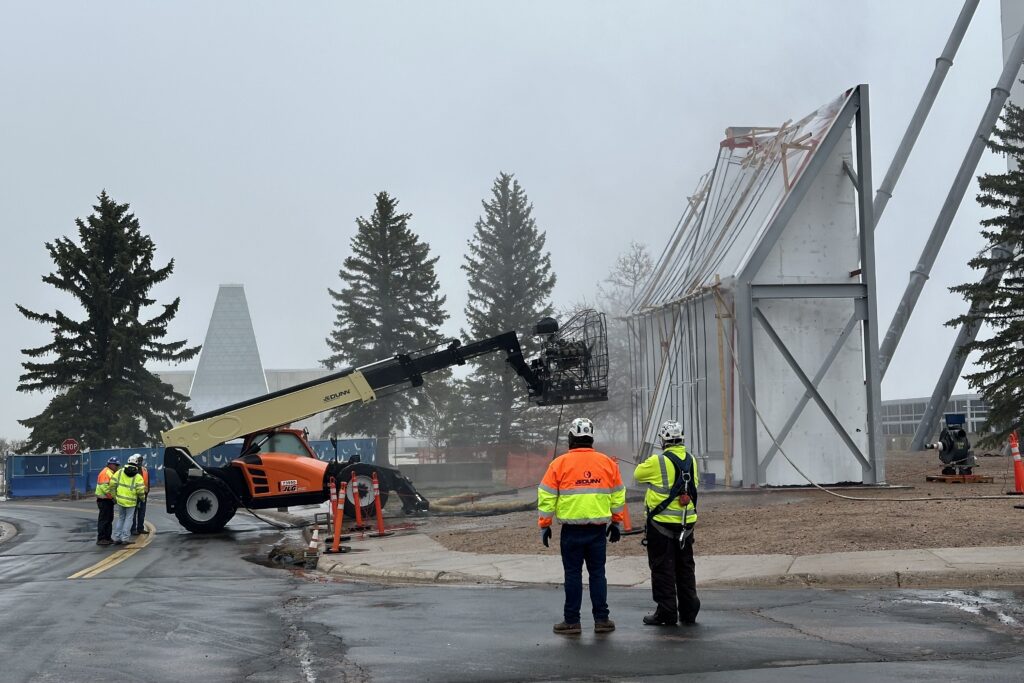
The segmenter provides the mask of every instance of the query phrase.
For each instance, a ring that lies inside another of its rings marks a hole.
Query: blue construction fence
[[[80,494],[91,494],[94,489],[97,476],[112,456],[123,465],[130,455],[140,453],[149,472],[152,486],[163,486],[163,447],[152,448],[114,449],[95,450],[76,455],[12,455],[7,457],[7,496],[12,497],[55,496],[71,494],[72,488]],[[374,463],[376,453],[376,439],[344,439],[337,442],[337,456],[339,460],[347,460],[353,455],[359,455],[362,462]],[[205,466],[220,466],[226,464],[239,455],[242,443],[231,443],[220,445],[198,456],[196,461]],[[335,449],[328,440],[309,441],[318,459],[327,461],[335,457]]]

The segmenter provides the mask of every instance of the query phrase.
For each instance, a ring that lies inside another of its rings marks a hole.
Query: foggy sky
[[[101,188],[132,209],[157,246],[158,265],[174,257],[175,274],[153,292],[161,304],[181,295],[181,309],[166,339],[202,343],[219,283],[244,283],[264,367],[311,368],[323,358],[334,315],[329,297],[355,228],[354,217],[371,213],[375,191],[388,190],[413,217],[411,225],[440,257],[437,274],[448,297],[451,336],[463,326],[465,282],[460,264],[483,200],[499,170],[515,173],[532,201],[558,276],[554,302],[564,305],[588,297],[632,237],[660,254],[700,175],[711,167],[726,126],[773,125],[799,118],[858,82],[870,84],[874,180],[879,184],[961,6],[961,0],[842,2],[518,2],[212,3],[179,1],[172,3],[0,3],[0,220],[4,249],[0,330],[0,437],[28,436],[16,420],[38,414],[50,397],[15,392],[25,348],[48,343],[50,330],[19,315],[15,302],[41,312],[60,308],[80,319],[80,309],[39,279],[53,269],[43,242],[75,233],[74,218],[87,216]],[[1001,70],[998,2],[982,3],[876,234],[881,338]],[[968,193],[883,384],[883,399],[929,395],[956,333],[941,323],[967,309],[946,287],[977,277],[964,264],[981,246],[976,183]],[[1004,171],[1005,161],[986,153],[978,172]]]

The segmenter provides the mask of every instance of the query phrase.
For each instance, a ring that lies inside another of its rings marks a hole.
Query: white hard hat
[[[594,426],[592,421],[587,418],[575,418],[571,423],[568,430],[568,435],[574,439],[587,438],[593,439],[594,435]]]
[[[663,442],[670,443],[678,442],[679,443],[683,442],[684,436],[682,427],[677,420],[667,420],[662,425],[658,433],[658,435]]]
[[[135,453],[129,457],[126,463],[137,465],[141,465],[143,461],[143,456],[139,453]]]

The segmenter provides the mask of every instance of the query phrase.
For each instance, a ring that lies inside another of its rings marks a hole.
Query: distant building
[[[321,368],[272,370],[263,368],[243,286],[239,284],[225,284],[220,286],[196,369],[160,371],[156,373],[162,381],[171,384],[174,390],[189,397],[189,407],[197,414],[293,386],[324,376],[331,371]],[[322,438],[327,412],[292,424],[298,428],[306,428],[314,439]]]
[[[882,410],[881,414],[883,433],[888,443],[899,448],[907,448],[921,420],[926,407],[930,399],[926,397],[917,398],[886,400],[882,401]],[[952,396],[942,413],[960,413],[965,415],[969,433],[976,434],[983,432],[990,406],[977,394],[961,394]]]

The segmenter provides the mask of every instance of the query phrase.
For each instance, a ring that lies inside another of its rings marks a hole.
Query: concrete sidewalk
[[[736,555],[696,556],[698,586],[708,588],[743,587],[823,587],[962,588],[977,585],[1024,585],[1024,546],[846,552],[814,555]],[[400,531],[396,535],[378,539],[357,535],[343,544],[352,548],[350,553],[321,555],[317,571],[331,575],[366,579],[439,583],[505,583],[560,584],[564,577],[557,546],[537,555],[483,554],[451,551],[421,532]],[[607,574],[610,585],[629,587],[650,587],[646,556],[608,557]],[[299,516],[311,518],[312,511],[295,511]],[[625,537],[622,542],[637,543],[637,537]]]

